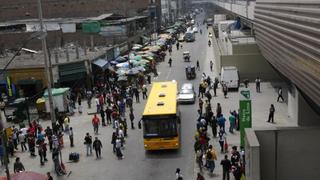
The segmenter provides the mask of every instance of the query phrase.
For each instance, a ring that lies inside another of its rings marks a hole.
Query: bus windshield
[[[144,128],[144,137],[174,137],[178,135],[177,132],[177,122],[175,118],[175,117],[168,118],[158,117],[156,118],[149,119],[145,119],[143,120]]]

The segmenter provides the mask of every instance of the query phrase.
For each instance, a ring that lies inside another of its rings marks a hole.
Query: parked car
[[[221,83],[225,83],[227,85],[228,89],[236,89],[238,90],[240,83],[239,74],[238,69],[234,66],[223,66],[221,72]]]
[[[177,99],[179,103],[194,103],[196,98],[196,97],[193,84],[191,83],[184,83],[181,87],[181,88],[178,94],[178,99]]]

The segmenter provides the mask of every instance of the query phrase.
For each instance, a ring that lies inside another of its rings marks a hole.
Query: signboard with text
[[[250,91],[247,89],[243,89],[241,90],[240,91],[240,100],[239,104],[240,110],[239,109],[240,127],[240,144],[243,148],[244,145],[245,129],[246,128],[251,128],[252,126],[252,111],[251,102]]]

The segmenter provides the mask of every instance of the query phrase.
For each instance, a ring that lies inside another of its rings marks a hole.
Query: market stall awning
[[[99,67],[103,70],[106,70],[108,67],[108,61],[107,61],[103,59],[98,59],[94,61],[93,64],[97,65]]]

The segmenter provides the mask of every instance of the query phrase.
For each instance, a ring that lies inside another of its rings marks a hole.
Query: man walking
[[[280,98],[283,103],[284,101],[284,99],[282,95],[282,88],[280,87],[278,91],[278,96],[277,101],[278,103]]]
[[[143,85],[142,89],[143,99],[147,99],[147,89],[146,85]]]
[[[274,115],[275,109],[273,104],[272,103],[269,109],[269,115],[267,123],[268,122],[274,123]]]
[[[106,126],[105,119],[105,110],[104,112],[103,108],[100,109],[100,114],[102,121],[102,126]]]
[[[216,76],[213,86],[214,94],[215,98],[217,96],[216,93],[216,89],[217,91],[219,81],[217,77]]]
[[[170,57],[168,61],[169,67],[173,66],[172,65],[172,59]]]
[[[213,63],[214,62],[210,61],[210,69],[212,73],[213,67]]]
[[[233,133],[233,130],[235,126],[235,123],[236,119],[234,115],[232,113],[229,117],[229,121],[230,125],[229,130],[230,133]]]
[[[97,134],[98,134],[98,132],[100,121],[96,114],[95,114],[92,120],[92,124],[94,129],[94,133]]]
[[[140,103],[139,96],[139,91],[136,87],[134,92],[136,99],[137,104],[138,103]]]
[[[131,123],[131,129],[135,129],[134,126],[134,118],[135,118],[133,113],[131,110],[129,116]]]
[[[225,158],[222,160],[221,161],[220,165],[221,164],[223,168],[223,180],[230,180],[230,174],[229,174],[231,167],[231,162],[228,158],[228,155],[225,155]]]
[[[111,117],[112,111],[110,107],[108,106],[105,111],[106,114],[107,124],[111,124]]]
[[[260,93],[260,83],[261,81],[259,77],[257,77],[255,81],[256,85],[256,92],[259,93]]]
[[[69,134],[70,146],[73,147],[74,147],[74,143],[73,134],[73,129],[71,126],[69,130]]]
[[[86,147],[87,156],[89,156],[89,151],[91,156],[92,154],[92,137],[88,134],[90,133],[86,133],[86,135],[84,139],[85,142],[83,143],[87,146]]]
[[[23,153],[26,149],[27,151],[26,142],[26,138],[24,134],[23,135],[22,131],[20,131],[18,137],[19,141],[21,145],[21,150]]]
[[[95,137],[95,139],[93,143],[93,148],[94,148],[96,153],[96,157],[97,159],[101,158],[101,154],[102,144],[100,140],[99,141],[98,137]]]
[[[200,70],[200,65],[199,60],[197,60],[196,64],[196,68],[199,72]]]

